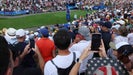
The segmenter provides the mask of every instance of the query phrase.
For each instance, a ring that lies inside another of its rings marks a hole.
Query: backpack
[[[71,65],[67,68],[63,69],[65,68],[60,68],[52,61],[54,60],[51,60],[52,64],[57,68],[58,75],[69,75],[69,73],[74,65],[75,63],[76,55],[73,51],[73,61]]]

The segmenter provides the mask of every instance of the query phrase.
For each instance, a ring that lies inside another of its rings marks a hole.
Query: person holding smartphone
[[[77,62],[73,67],[70,72],[69,75],[77,75],[80,67],[82,63],[82,61],[86,59],[91,53],[98,53],[100,57],[107,57],[105,50],[104,43],[103,45],[103,40],[101,40],[101,44],[99,48],[99,51],[93,50],[91,48],[91,44],[90,42],[89,46],[86,47],[80,56],[78,61]]]
[[[69,49],[70,52],[75,52],[76,51],[80,52],[80,54],[83,52],[84,48],[85,48],[89,45],[91,40],[91,35],[90,37],[91,33],[90,35],[90,29],[86,26],[81,25],[83,26],[79,27],[78,32],[79,35],[82,36],[82,40],[81,38],[80,41],[77,43],[72,45]],[[93,53],[92,53],[83,61],[79,71],[80,75],[84,75],[86,69],[86,65],[88,61],[89,58],[90,60],[93,56]]]

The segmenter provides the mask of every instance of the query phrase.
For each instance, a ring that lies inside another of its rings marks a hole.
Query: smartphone
[[[30,48],[35,48],[35,44],[34,40],[31,40],[30,38]]]
[[[95,33],[93,34],[92,35],[91,46],[91,50],[98,51],[101,44],[101,38],[102,38],[100,33]]]

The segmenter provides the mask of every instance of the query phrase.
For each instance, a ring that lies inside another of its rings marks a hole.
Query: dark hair
[[[122,63],[126,64],[130,62],[130,60],[128,56],[120,55],[122,56],[118,56],[118,61],[119,59]]]
[[[130,27],[129,30],[129,32],[133,32],[133,27]]]
[[[58,48],[62,50],[67,49],[69,46],[71,41],[71,37],[70,37],[68,32],[67,31],[62,29],[63,30],[60,30],[54,35],[53,40],[54,38],[54,43],[56,46]]]
[[[125,38],[128,34],[128,31],[126,27],[127,26],[121,26],[120,28],[119,26],[119,31],[121,36],[125,36]]]
[[[133,47],[130,45],[125,45],[121,47],[117,50],[118,52],[118,59],[124,63],[125,64],[129,62],[130,62],[130,60],[128,56],[132,54],[133,52]]]
[[[5,75],[6,72],[8,68],[10,60],[10,53],[8,48],[8,44],[4,37],[2,36],[0,36],[0,75]]]
[[[133,52],[133,47],[130,45],[125,45],[121,47],[117,50],[119,54],[121,54],[125,56],[128,56],[132,54]]]
[[[22,75],[43,75],[41,69],[39,68],[28,68],[24,69],[24,71],[22,73]]]

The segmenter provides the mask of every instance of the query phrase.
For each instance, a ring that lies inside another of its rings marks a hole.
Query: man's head
[[[26,33],[24,29],[18,29],[16,32],[16,38],[19,40],[21,40],[25,41],[26,35]]]
[[[17,37],[15,36],[16,34],[16,29],[14,28],[8,28],[5,32],[5,36],[11,38],[9,39],[13,39]],[[4,31],[4,30],[3,29],[3,31]]]
[[[108,31],[108,28],[109,30],[112,26],[112,23],[107,21],[105,22],[101,22],[100,26],[101,24],[101,29],[104,31]]]
[[[44,28],[41,28],[39,31],[40,34],[44,37],[49,37],[49,33],[48,29]]]
[[[128,35],[128,31],[126,27],[127,26],[120,26],[118,30],[120,35],[126,37]]]
[[[89,41],[90,39],[90,29],[85,26],[80,26],[82,27],[79,27],[78,33],[83,36],[85,40]]]
[[[54,42],[57,48],[61,50],[64,50],[68,48],[71,42],[71,37],[70,37],[68,32],[67,31],[62,29],[63,30],[60,30],[55,34],[53,38],[54,40]]]

